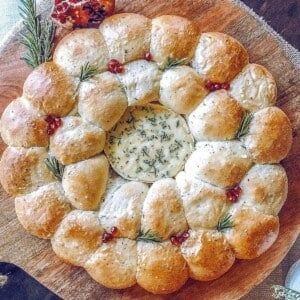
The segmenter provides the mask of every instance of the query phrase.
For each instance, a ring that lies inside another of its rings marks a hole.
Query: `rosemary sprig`
[[[53,47],[53,41],[55,34],[55,27],[54,23],[50,20],[42,20],[41,16],[37,15],[36,4],[36,0],[21,0],[21,6],[19,6],[20,14],[24,21],[25,28],[25,32],[20,34],[21,39],[20,41],[25,47],[27,51],[26,55],[21,58],[30,68],[35,68],[44,62],[51,60],[52,57],[51,54]]]
[[[248,134],[249,132],[249,127],[251,122],[253,118],[253,114],[248,112],[246,112],[241,123],[241,125],[236,135],[236,138],[239,139],[244,136]]]
[[[221,218],[218,222],[216,229],[220,232],[222,232],[227,229],[234,227],[234,225],[232,219],[231,220],[232,215],[228,214],[227,214]]]
[[[95,76],[98,72],[98,70],[96,66],[90,65],[90,64],[88,61],[86,64],[81,67],[79,80],[82,82],[86,81]]]
[[[162,240],[162,239],[157,232],[154,232],[149,229],[150,230],[148,230],[144,232],[141,230],[138,235],[137,237],[137,241],[152,242],[161,242]]]
[[[300,293],[294,290],[278,285],[272,285],[273,293],[274,298],[277,299],[282,299],[282,298],[286,300],[299,300],[300,298]]]
[[[188,62],[188,58],[174,59],[172,59],[172,58],[168,56],[166,61],[161,69],[163,71],[165,71],[172,68],[182,65],[186,64]]]
[[[57,179],[61,181],[62,179],[65,167],[65,166],[60,163],[59,162],[53,155],[48,155],[48,158],[45,159],[45,163],[47,167],[53,174]]]

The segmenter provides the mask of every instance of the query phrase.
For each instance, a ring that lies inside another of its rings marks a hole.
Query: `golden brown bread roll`
[[[188,63],[192,57],[194,53],[195,48],[199,38],[199,30],[194,23],[182,17],[171,15],[164,15],[157,17],[152,20],[151,37],[150,52],[153,58],[159,65],[159,66],[163,67],[168,60],[168,58],[174,61],[182,59],[185,59],[184,64]]]
[[[45,62],[32,71],[25,81],[23,89],[23,96],[30,101],[31,105],[44,115],[52,115],[58,117],[65,116],[71,111],[75,103],[75,85],[69,76],[53,62]]]
[[[128,106],[139,105],[143,105],[148,103],[152,101],[157,101],[159,98],[159,87],[162,74],[158,67],[155,63],[144,60],[137,60],[124,66],[124,72],[117,75],[125,91],[128,101]]]
[[[242,189],[242,193],[238,203],[243,205],[244,204],[248,206],[258,210],[265,214],[270,215],[276,216],[279,212],[282,206],[285,201],[287,196],[288,186],[288,179],[286,173],[284,169],[281,165],[254,165],[248,172],[239,185]]]
[[[144,201],[149,189],[147,185],[142,182],[134,182],[129,182],[122,185],[116,190],[111,193],[111,197],[107,196],[106,195],[105,200],[101,206],[99,213],[99,219],[102,226],[105,230],[109,232],[115,225],[118,229],[117,237],[126,237],[131,239],[135,239],[139,232],[141,226],[142,208]]]
[[[229,140],[234,139],[237,132],[240,126],[244,112],[242,106],[238,102],[231,98],[225,90],[221,90],[211,93],[205,97],[198,107],[190,113],[187,119],[189,128],[190,128],[191,132],[197,141],[214,140]]]
[[[193,68],[205,79],[222,83],[231,81],[242,69],[248,62],[249,58],[246,49],[236,40],[232,37],[226,34],[217,32],[207,32],[201,34],[199,42],[196,48],[192,63]]]
[[[191,112],[203,99],[207,95],[208,91],[204,86],[204,82],[202,78],[191,68],[187,66],[178,66],[180,67],[173,68],[166,71],[163,74],[160,86],[160,102],[164,105],[171,109],[175,112],[179,114],[187,114]]]
[[[100,204],[101,198],[105,191],[108,177],[108,173],[109,165],[107,159],[104,155],[100,155],[89,159],[85,160],[66,166],[63,175],[62,181],[62,185],[65,191],[66,195],[73,206],[78,209],[85,210],[94,210],[98,209]]]
[[[201,281],[207,281],[215,279],[219,277],[229,270],[235,261],[235,256],[230,246],[221,233],[214,230],[197,230],[199,231],[189,230],[190,237],[182,244],[181,249],[182,254],[187,262],[189,267],[189,274],[191,278]]]
[[[259,164],[272,163],[278,163],[287,156],[292,144],[292,127],[290,121],[284,112],[280,109],[276,107],[268,107],[270,108],[265,108],[255,113],[249,127],[249,133],[242,139],[247,149],[252,156],[254,161]]]
[[[155,182],[150,188],[143,205],[141,227],[143,232],[150,230],[157,233],[163,240],[168,239],[173,234],[183,233],[187,229],[187,225],[181,200],[179,192],[174,179],[162,179]]]
[[[60,67],[68,74],[74,76],[80,76],[81,68],[87,64],[88,64],[97,68],[98,72],[102,72],[107,70],[107,66],[109,61],[109,57],[107,48],[104,41],[104,38],[98,29],[89,28],[87,29],[79,29],[72,32],[64,37],[58,44],[55,49],[53,56],[53,61]]]
[[[221,187],[231,187],[238,184],[251,166],[252,162],[250,155],[241,142],[236,141],[212,142],[206,142],[198,142],[195,150],[187,161],[185,167],[185,172],[196,178]]]
[[[110,59],[115,59],[122,63],[130,62],[130,61],[144,58],[145,54],[149,51],[150,46],[150,42],[151,20],[139,14],[127,13],[123,13],[121,14],[117,14],[105,19],[101,24],[99,28],[100,32],[103,34],[109,54]]]
[[[121,238],[119,239],[115,239],[108,243],[103,243],[97,251],[90,258],[86,263],[84,267],[94,280],[109,288],[116,289],[128,288],[136,283],[137,259],[137,245],[136,241]]]
[[[87,81],[82,83],[80,86],[78,98],[78,112],[84,119],[97,125],[104,130],[109,130],[116,124],[127,108],[127,100],[126,95],[116,75],[109,72],[104,72]]]
[[[40,187],[51,182],[55,181],[55,178],[45,165],[45,159],[49,156],[45,148],[32,147],[27,149],[20,147],[7,147],[2,155],[0,163],[0,180],[2,185],[6,192],[14,196],[31,193]]]
[[[275,105],[277,93],[276,83],[271,73],[262,66],[257,64],[247,64],[243,69],[234,79],[230,84],[230,92],[231,96],[239,102],[246,110],[251,111],[256,111],[265,107]]]
[[[37,111],[32,107],[29,104],[24,98],[19,98],[14,100],[7,106],[2,115],[0,122],[0,130],[2,138],[5,143],[10,146],[19,147],[47,147],[49,143],[49,137],[47,133],[47,124],[43,117],[39,115]]]
[[[37,237],[47,239],[52,237],[63,218],[67,214],[71,211],[71,207],[65,195],[60,183],[54,182],[39,188],[39,189],[29,194],[15,198],[15,208],[18,219],[25,229]]]
[[[243,208],[232,209],[232,217],[233,227],[224,231],[224,235],[229,243],[233,248],[236,258],[243,259],[254,259],[269,249],[276,239],[279,231],[279,221],[277,217],[261,213],[248,207],[241,207]]]
[[[87,159],[99,153],[103,150],[105,142],[105,132],[98,127],[90,123],[84,122],[81,118],[77,117],[70,116],[62,119],[62,126],[57,130],[50,140],[50,150],[58,160],[60,162],[64,165],[67,165],[73,163],[78,162],[82,160]]]
[[[190,228],[195,230],[204,228],[209,229],[215,229],[219,220],[228,210],[230,206],[230,203],[226,197],[226,192],[222,189],[189,176],[186,172],[180,172],[176,177],[176,182],[180,192],[183,204],[186,219]]]
[[[64,218],[51,240],[52,247],[55,253],[65,262],[78,266],[84,266],[86,262],[96,251],[102,243],[101,237],[102,239],[103,230],[99,223],[96,212],[87,211],[73,210]]]
[[[154,294],[167,294],[175,291],[182,287],[188,278],[188,271],[187,264],[181,254],[180,247],[172,245],[168,240],[162,243],[156,243],[138,242],[137,251],[138,264],[136,276],[138,284],[148,291]]]

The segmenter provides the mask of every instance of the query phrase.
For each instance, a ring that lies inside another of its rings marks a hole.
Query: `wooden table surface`
[[[300,50],[300,1],[298,0],[242,0],[245,4],[252,8],[256,13],[264,18],[266,22],[286,40],[293,46],[299,50]]]

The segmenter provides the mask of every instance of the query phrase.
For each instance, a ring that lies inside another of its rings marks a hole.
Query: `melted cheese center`
[[[185,162],[191,153],[194,147],[194,141],[183,118],[175,113],[160,105],[150,104],[145,106],[129,107],[120,120],[108,134],[105,148],[105,152],[113,169],[124,178],[131,180],[136,180],[144,182],[154,182],[161,178],[172,177],[176,176],[178,172],[182,170]]]

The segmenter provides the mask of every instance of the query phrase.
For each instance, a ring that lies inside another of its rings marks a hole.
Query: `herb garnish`
[[[154,232],[149,229],[150,230],[148,230],[144,232],[141,229],[137,237],[137,241],[152,242],[162,242],[162,238],[159,236],[158,232]]]
[[[86,64],[81,67],[79,80],[81,81],[79,82],[83,82],[88,80],[95,76],[98,72],[98,70],[96,66],[90,65],[90,64],[88,61]]]
[[[166,61],[161,69],[163,71],[165,71],[172,68],[182,65],[186,64],[188,62],[188,58],[174,59],[172,59],[172,58],[168,56]]]
[[[300,299],[300,293],[292,289],[287,288],[279,285],[272,285],[273,293],[274,298],[276,299],[280,299],[284,298],[286,300],[295,300]]]
[[[228,214],[227,213],[224,217],[220,218],[220,220],[218,222],[216,229],[220,232],[222,232],[227,229],[234,227],[234,225],[232,219],[231,220],[232,215]]]
[[[47,167],[53,174],[57,179],[61,181],[62,179],[65,167],[65,166],[60,163],[59,162],[53,155],[48,155],[48,158],[45,159],[45,163]]]
[[[53,41],[55,34],[55,27],[54,23],[50,20],[42,20],[41,16],[37,15],[36,4],[36,0],[20,0],[22,6],[19,7],[21,17],[23,18],[26,31],[24,33],[20,33],[21,38],[20,42],[24,45],[27,51],[26,55],[21,58],[28,66],[34,69],[41,64],[52,59],[51,53],[53,48]]]
[[[241,123],[241,125],[236,135],[236,138],[239,139],[244,136],[248,134],[249,132],[249,127],[251,122],[253,118],[253,114],[248,112],[246,112]]]

